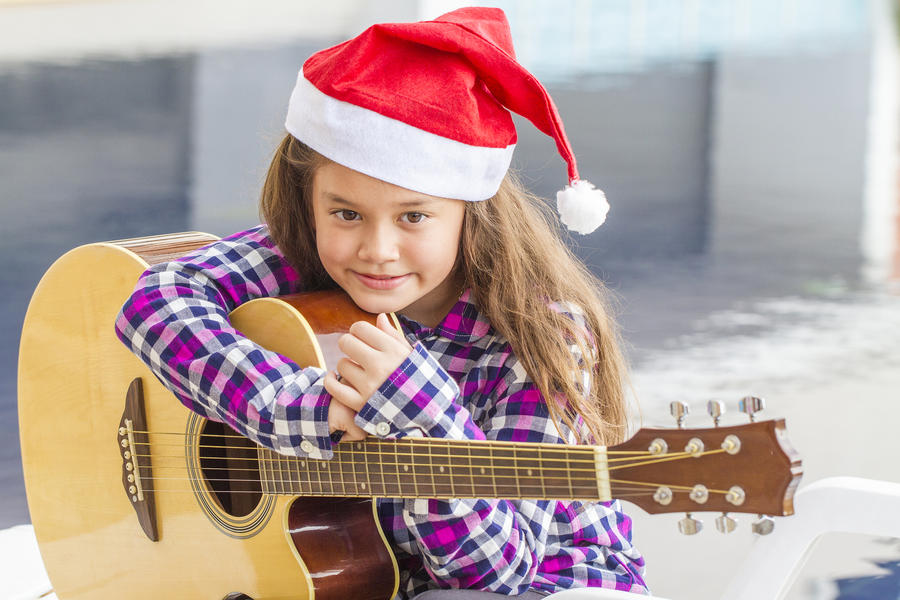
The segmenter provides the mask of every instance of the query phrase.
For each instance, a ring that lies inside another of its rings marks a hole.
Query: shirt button
[[[375,430],[376,434],[380,436],[387,436],[390,432],[390,425],[386,422],[381,422],[376,425]]]
[[[313,452],[314,448],[313,444],[307,440],[303,440],[300,445],[300,449],[306,454],[310,454]]]

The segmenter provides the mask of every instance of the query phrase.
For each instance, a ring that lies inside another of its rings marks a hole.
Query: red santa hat
[[[285,127],[293,136],[326,157],[349,168],[402,187],[431,195],[468,201],[483,201],[495,195],[509,167],[517,137],[510,109],[531,121],[537,128],[554,139],[559,153],[567,165],[568,186],[556,196],[562,222],[570,229],[586,235],[604,222],[608,207],[604,193],[579,177],[575,158],[554,103],[540,82],[516,61],[508,23],[501,9],[479,7],[458,9],[429,22],[376,24],[355,38],[312,55],[302,66],[289,105]]]

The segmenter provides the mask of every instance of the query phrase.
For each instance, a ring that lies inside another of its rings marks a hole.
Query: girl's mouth
[[[354,274],[360,282],[371,289],[380,290],[391,290],[403,284],[409,276],[409,274],[397,276],[383,275],[373,275],[354,272]]]

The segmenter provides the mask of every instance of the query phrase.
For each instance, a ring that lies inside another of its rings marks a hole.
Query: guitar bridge
[[[136,377],[131,383],[126,394],[125,409],[117,433],[117,439],[123,461],[122,466],[122,482],[129,502],[136,512],[138,520],[144,532],[151,541],[159,541],[154,497],[150,456],[141,379]]]

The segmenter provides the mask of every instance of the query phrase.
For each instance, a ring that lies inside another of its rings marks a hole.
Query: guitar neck
[[[284,456],[263,448],[258,449],[260,476],[264,493],[312,496],[418,498],[495,498],[518,499],[609,500],[611,496],[604,447],[485,441],[464,441],[417,438],[386,440],[371,438],[360,442],[344,442],[336,446],[333,460],[319,460]]]

